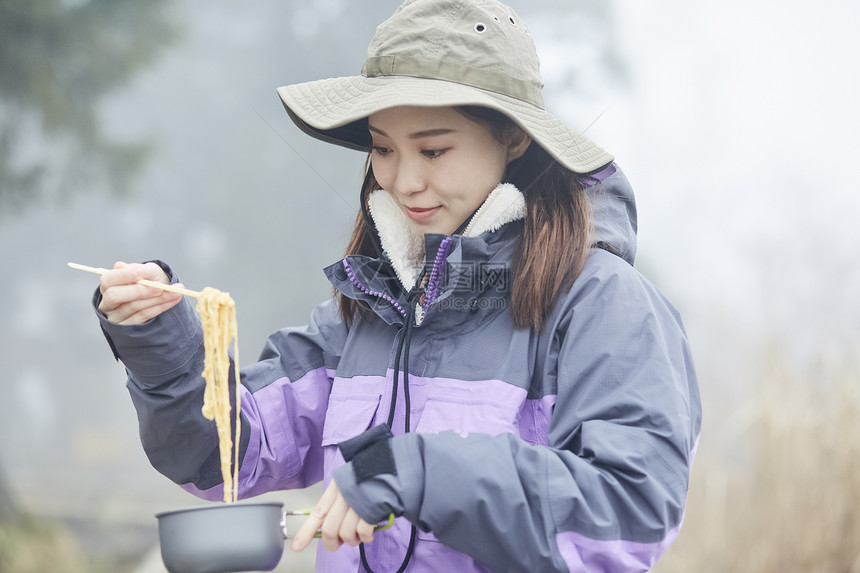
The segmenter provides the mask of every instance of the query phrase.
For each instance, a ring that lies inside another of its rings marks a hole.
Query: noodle
[[[235,502],[238,498],[239,442],[241,425],[240,420],[240,388],[238,368],[238,333],[234,301],[229,294],[207,286],[199,295],[196,309],[201,319],[203,331],[205,356],[202,376],[205,381],[204,401],[202,412],[205,418],[215,421],[218,436],[224,499],[226,503]],[[235,401],[236,405],[235,440],[231,436],[229,381],[230,358],[228,353],[231,340],[234,340],[234,377],[236,381]],[[235,453],[231,476],[231,454],[235,443]]]

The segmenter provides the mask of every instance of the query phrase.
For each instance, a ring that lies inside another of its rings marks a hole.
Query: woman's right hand
[[[169,284],[169,278],[157,263],[131,264],[116,262],[113,269],[101,276],[100,287],[102,298],[98,308],[112,323],[127,325],[142,324],[176,305],[181,300],[182,295],[136,283],[140,278]]]

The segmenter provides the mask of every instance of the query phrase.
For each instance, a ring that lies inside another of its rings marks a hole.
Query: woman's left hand
[[[317,531],[321,531],[321,538],[324,548],[330,551],[335,551],[344,543],[353,547],[363,543],[373,542],[374,525],[363,520],[348,504],[340,492],[333,478],[329,485],[313,509],[308,519],[298,531],[291,545],[292,551],[301,551],[307,547]]]

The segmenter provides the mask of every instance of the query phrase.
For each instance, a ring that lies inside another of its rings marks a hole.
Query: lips
[[[434,207],[427,208],[409,207],[404,207],[404,210],[408,217],[415,222],[420,222],[425,221],[433,217],[441,208],[441,206]]]

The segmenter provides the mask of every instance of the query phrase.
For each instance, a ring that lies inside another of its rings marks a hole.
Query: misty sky
[[[152,140],[155,151],[127,198],[113,198],[97,186],[0,221],[0,254],[7,268],[0,292],[0,386],[5,397],[0,416],[0,466],[23,493],[56,487],[70,476],[111,478],[115,489],[101,496],[164,494],[169,488],[142,457],[120,366],[113,361],[88,302],[97,279],[64,268],[67,261],[107,267],[115,260],[169,259],[189,287],[214,286],[231,292],[238,305],[242,356],[254,359],[268,333],[281,326],[303,323],[311,307],[331,293],[320,269],[339,257],[354,217],[363,157],[310,139],[292,126],[274,92],[285,83],[358,72],[376,22],[389,14],[396,2],[307,2],[291,13],[284,2],[179,4],[173,9],[183,37],[152,66],[102,102],[99,111],[108,132],[121,138]],[[753,384],[756,362],[764,348],[776,347],[802,367],[813,368],[819,360],[849,360],[860,333],[860,272],[853,256],[860,241],[860,188],[849,169],[860,149],[858,1],[807,2],[614,0],[598,16],[542,11],[542,2],[510,2],[524,16],[538,42],[549,109],[613,153],[637,192],[640,220],[639,268],[680,308],[692,339],[706,402],[706,428]],[[28,153],[50,153],[35,125]]]

